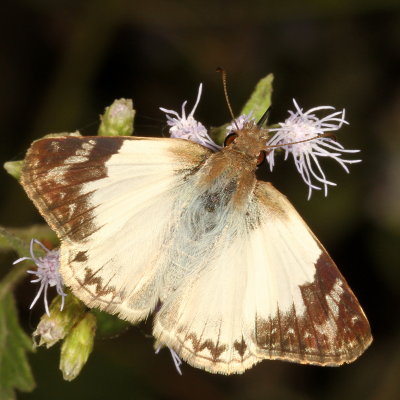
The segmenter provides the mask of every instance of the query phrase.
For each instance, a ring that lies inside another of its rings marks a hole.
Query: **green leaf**
[[[17,252],[20,257],[26,256],[30,256],[29,247],[31,239],[34,238],[40,240],[46,246],[58,244],[58,240],[56,234],[46,224],[37,224],[23,228],[7,228],[0,226],[0,251],[4,251],[13,250]],[[40,256],[41,251],[40,247],[35,246],[35,250]],[[45,242],[50,242],[49,244]]]
[[[116,316],[101,311],[97,309],[92,309],[91,312],[96,316],[97,322],[97,336],[104,338],[109,338],[117,336],[121,334],[131,327],[132,324],[124,320],[122,320]]]
[[[0,249],[11,249],[16,251],[20,257],[28,256],[30,255],[29,248],[29,244],[15,234],[11,232],[7,229],[1,226],[0,227]]]
[[[253,117],[258,121],[271,105],[271,98],[273,90],[272,86],[273,80],[273,74],[269,74],[259,81],[256,86],[252,94],[249,99],[244,106],[240,114],[248,114],[251,112]]]
[[[15,400],[15,390],[27,392],[32,391],[36,385],[27,359],[27,351],[32,351],[32,343],[30,339],[21,328],[18,321],[16,308],[14,299],[12,293],[7,293],[0,302],[0,400]]]
[[[17,161],[11,161],[4,163],[4,169],[12,176],[18,180],[20,179],[21,172],[23,165],[24,161],[23,160],[19,160]]]
[[[14,299],[11,291],[19,280],[25,275],[27,267],[24,265],[18,265],[14,267],[10,266],[10,270],[0,283],[0,399],[9,400],[15,399],[15,389],[23,391],[32,391],[35,385],[33,377],[27,360],[26,353],[28,350],[32,350],[32,343],[29,337],[24,333],[19,324]],[[29,256],[29,245],[23,240],[3,227],[0,227],[0,249],[13,249],[17,252],[19,256]]]

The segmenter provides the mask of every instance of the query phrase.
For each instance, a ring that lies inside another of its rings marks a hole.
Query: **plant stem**
[[[24,264],[13,267],[9,273],[1,280],[0,285],[0,302],[6,294],[12,290],[15,286],[24,276],[28,268],[26,265],[25,266]]]

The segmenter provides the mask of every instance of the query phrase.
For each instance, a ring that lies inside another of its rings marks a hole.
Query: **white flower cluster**
[[[204,125],[194,119],[193,115],[199,103],[202,91],[202,84],[200,84],[196,102],[192,110],[188,116],[186,117],[185,108],[187,101],[182,104],[181,117],[176,111],[170,110],[160,107],[160,110],[166,113],[167,123],[170,127],[169,131],[171,138],[179,138],[193,141],[202,145],[214,151],[220,150],[221,146],[218,145],[210,138]]]
[[[320,119],[314,113],[323,110],[335,110],[329,106],[320,106],[304,112],[293,98],[295,111],[289,111],[289,117],[283,122],[279,123],[280,128],[272,128],[268,131],[274,134],[266,144],[267,159],[271,172],[275,164],[275,151],[280,148],[285,151],[285,161],[291,153],[296,167],[302,178],[309,188],[308,199],[310,199],[313,189],[320,190],[322,184],[325,196],[328,192],[328,185],[335,186],[334,182],[327,180],[319,162],[318,157],[332,158],[340,164],[348,174],[349,170],[346,164],[358,163],[362,160],[351,160],[343,159],[343,153],[356,153],[360,150],[348,150],[327,134],[341,128],[343,124],[349,124],[345,119],[345,111],[336,111]],[[214,151],[222,149],[210,138],[204,125],[195,120],[193,116],[201,97],[202,85],[200,85],[196,102],[188,118],[185,113],[186,100],[182,106],[182,116],[172,110],[159,108],[167,114],[167,123],[170,127],[170,137],[190,140],[200,144]],[[238,116],[226,129],[226,135],[238,129],[243,128],[244,124],[254,120],[251,114]]]
[[[290,153],[292,154],[296,168],[309,188],[308,200],[310,199],[313,189],[320,190],[321,186],[317,186],[318,182],[322,184],[324,188],[324,193],[327,197],[328,189],[328,185],[336,186],[335,183],[327,180],[319,162],[317,157],[324,157],[331,158],[338,162],[348,174],[350,172],[346,164],[361,162],[361,160],[350,160],[342,159],[343,153],[352,153],[359,152],[359,150],[346,150],[342,145],[332,138],[326,136],[327,133],[335,131],[341,128],[343,124],[349,124],[345,119],[345,110],[334,112],[320,119],[313,113],[322,110],[334,110],[334,108],[329,106],[321,106],[313,108],[305,112],[298,106],[297,102],[293,98],[293,101],[296,111],[289,111],[289,116],[284,122],[279,123],[280,127],[270,129],[269,132],[276,132],[274,136],[268,141],[267,146],[277,146],[285,150],[285,161]],[[274,157],[276,148],[272,148],[267,157],[271,172],[274,166]],[[313,179],[317,181],[317,184],[313,183]]]
[[[57,292],[62,298],[60,310],[62,310],[64,305],[64,299],[67,294],[63,292],[63,283],[61,275],[59,273],[59,250],[49,250],[39,241],[33,238],[30,243],[30,251],[31,257],[22,257],[13,262],[14,265],[25,260],[31,260],[36,264],[37,268],[36,270],[28,270],[27,273],[36,275],[36,279],[31,280],[32,283],[40,282],[40,286],[37,294],[30,306],[31,310],[43,292],[44,292],[44,301],[46,313],[50,315],[47,297],[47,293],[48,287],[56,287]],[[39,245],[46,253],[44,257],[36,257],[33,250],[33,245],[35,244]]]

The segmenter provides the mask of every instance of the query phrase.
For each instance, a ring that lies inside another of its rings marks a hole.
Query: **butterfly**
[[[369,323],[355,296],[327,252],[284,195],[269,183],[257,179],[255,173],[267,140],[267,130],[254,123],[248,123],[232,135],[221,151],[214,152],[199,144],[184,139],[132,137],[85,137],[79,136],[49,137],[34,142],[27,153],[21,179],[25,190],[47,222],[60,238],[60,271],[66,286],[89,307],[95,307],[136,324],[154,313],[153,335],[158,342],[171,348],[189,364],[213,373],[230,374],[243,372],[265,358],[325,366],[335,366],[351,362],[360,356],[372,341]]]

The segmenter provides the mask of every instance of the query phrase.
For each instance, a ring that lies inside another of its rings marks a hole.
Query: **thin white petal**
[[[26,260],[30,260],[33,261],[31,257],[22,257],[18,259],[13,262],[13,266],[14,265],[18,263]]]
[[[164,107],[159,107],[160,110],[168,114],[170,114],[174,115],[178,118],[180,118],[179,114],[176,111],[163,108]]]
[[[42,281],[40,287],[36,296],[32,302],[29,308],[30,309],[32,309],[35,304],[40,296],[43,290],[43,289],[45,286],[46,285],[44,281]]]
[[[190,114],[189,115],[189,116],[193,116],[196,109],[199,103],[201,97],[202,91],[202,83],[200,83],[197,97],[196,102]]]
[[[46,283],[44,290],[44,298],[45,310],[47,315],[50,316],[49,307],[48,308],[47,292],[48,286]]]
[[[169,348],[174,364],[177,371],[180,375],[182,375],[181,368],[180,370],[180,365],[182,365],[182,361],[178,355],[173,349]]]

